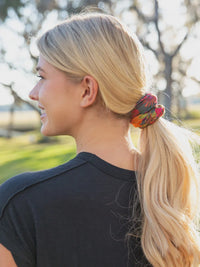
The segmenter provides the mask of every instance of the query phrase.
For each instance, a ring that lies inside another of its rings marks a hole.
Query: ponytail
[[[137,37],[126,29],[115,17],[108,15],[96,13],[92,14],[81,14],[74,16],[53,28],[39,38],[38,47],[41,54],[50,64],[66,73],[68,77],[80,81],[84,76],[89,74],[97,80],[102,101],[110,111],[126,119],[134,115],[133,124],[144,127],[148,124],[155,123],[141,130],[141,140],[140,155],[138,161],[138,191],[142,213],[142,221],[141,242],[146,257],[154,267],[175,267],[197,266],[200,261],[200,249],[198,233],[196,228],[195,219],[197,215],[199,188],[198,176],[188,139],[179,128],[159,117],[163,112],[162,107],[157,105],[153,97],[150,109],[151,116],[147,117],[140,114],[143,109],[138,102],[149,87],[146,63],[141,45]],[[127,237],[134,234],[134,212],[131,230]],[[143,97],[144,103],[147,96]],[[149,101],[145,109],[149,107]],[[135,107],[137,102],[137,111]]]
[[[199,266],[200,262],[200,240],[197,227],[199,222],[198,220],[199,196],[200,192],[198,170],[192,152],[188,135],[179,127],[161,118],[152,125],[141,130],[140,143],[140,155],[138,163],[138,169],[137,178],[140,203],[142,211],[142,223],[141,242],[144,253],[149,262],[155,267],[174,267]]]

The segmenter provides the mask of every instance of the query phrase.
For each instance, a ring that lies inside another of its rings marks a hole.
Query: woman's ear
[[[80,102],[81,107],[87,107],[93,105],[97,97],[98,89],[98,84],[96,80],[91,76],[88,75],[84,77],[81,83],[82,83],[82,89],[83,87],[81,98],[81,104]]]

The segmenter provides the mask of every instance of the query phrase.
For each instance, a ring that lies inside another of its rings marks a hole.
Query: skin
[[[111,164],[125,169],[134,170],[135,168],[133,164],[136,153],[131,141],[129,129],[129,121],[118,117],[108,110],[104,108],[99,100],[98,93],[98,83],[92,76],[86,75],[79,83],[70,80],[63,71],[59,70],[50,64],[40,55],[37,67],[40,79],[34,88],[30,92],[29,97],[33,100],[37,101],[39,107],[43,109],[45,113],[41,119],[42,122],[41,133],[46,136],[65,135],[72,135],[75,139],[78,153],[83,151],[92,153],[103,159]],[[4,246],[0,244],[0,267],[16,267],[12,254]]]
[[[5,247],[1,244],[0,245],[0,267],[17,267],[17,266],[14,260],[10,251]]]

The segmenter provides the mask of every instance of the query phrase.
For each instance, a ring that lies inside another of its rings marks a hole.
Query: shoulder
[[[48,180],[58,176],[64,174],[70,173],[71,170],[79,167],[84,164],[85,164],[85,161],[79,158],[75,157],[75,158],[66,163],[53,168],[40,171],[30,172],[26,172],[15,176],[9,179],[0,186],[0,219],[2,215],[5,208],[11,199],[21,192],[23,192],[29,188],[37,185]]]

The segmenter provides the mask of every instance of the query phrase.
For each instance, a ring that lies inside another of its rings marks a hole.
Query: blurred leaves
[[[25,1],[16,0],[12,1],[14,0],[0,0],[0,18],[3,22],[5,19],[9,14],[8,15],[9,8],[12,8],[17,14],[19,9],[19,8],[25,5]]]

